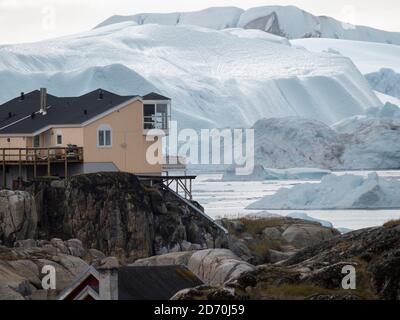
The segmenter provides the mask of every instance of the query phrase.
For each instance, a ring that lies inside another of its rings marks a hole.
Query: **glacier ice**
[[[367,80],[373,89],[384,94],[395,97],[400,99],[400,73],[396,73],[394,70],[387,68],[382,68],[377,72],[366,74],[365,76]]]
[[[289,168],[300,167],[321,168],[334,170],[351,169],[400,169],[400,109],[396,106],[388,103],[382,108],[370,108],[365,115],[353,116],[340,121],[331,126],[318,121],[296,117],[273,118],[259,120],[253,127],[255,131],[255,163],[266,168]]]
[[[219,31],[187,25],[175,26],[148,24],[139,26],[137,22],[124,22],[73,35],[35,43],[0,46],[0,101],[4,102],[19,95],[21,91],[29,92],[42,86],[47,88],[50,93],[61,96],[70,95],[80,95],[99,87],[121,94],[144,94],[150,91],[156,91],[172,98],[172,118],[178,120],[180,127],[199,128],[250,127],[261,118],[293,115],[313,118],[331,124],[347,117],[362,113],[368,108],[382,105],[364,78],[349,59],[341,56],[323,53],[312,53],[305,50],[293,48],[286,40],[275,36],[262,35],[256,30],[225,30]]]
[[[283,35],[291,39],[316,37],[365,41],[400,44],[400,33],[388,32],[364,26],[357,26],[342,22],[327,16],[316,16],[297,7],[293,6],[276,6],[266,6],[256,7],[245,10],[234,7],[212,7],[200,11],[188,12],[162,13],[145,13],[126,16],[113,16],[100,23],[97,28],[118,23],[129,21],[139,24],[184,25],[194,25],[219,30],[226,28],[232,28],[236,27],[248,29],[257,29],[278,35]]]
[[[358,41],[343,40],[339,39],[314,38],[310,39],[298,39],[290,41],[293,46],[306,49],[310,51],[320,53],[324,52],[349,57],[363,74],[366,74],[379,71],[380,69],[385,68],[391,69],[400,74],[400,46],[391,44],[378,43]]]
[[[392,178],[384,178],[380,177],[375,173],[371,173],[366,177],[348,174],[340,176],[334,174],[323,177],[320,183],[309,183],[297,185],[290,188],[283,188],[273,195],[267,196],[249,205],[248,209],[266,210],[271,209],[292,209],[296,210],[319,209],[371,209],[396,208],[400,207],[400,180]]]

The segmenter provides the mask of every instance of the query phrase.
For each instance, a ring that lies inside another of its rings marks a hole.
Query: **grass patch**
[[[313,295],[317,294],[330,295],[339,292],[336,290],[331,290],[315,286],[303,284],[284,284],[280,286],[269,286],[260,292],[262,296],[263,296],[269,299],[274,299],[281,300],[285,299],[292,300],[297,300],[304,299]]]
[[[268,299],[285,300],[301,300],[306,299],[314,295],[344,295],[353,294],[357,296],[363,300],[373,300],[378,298],[371,292],[362,288],[358,288],[355,290],[333,289],[329,289],[307,284],[284,284],[280,286],[268,286],[260,291],[261,296]]]
[[[254,253],[264,257],[267,255],[269,250],[272,250],[281,251],[281,244],[279,241],[275,240],[268,240],[264,239],[266,240],[259,241],[249,245],[249,249]]]
[[[382,226],[385,228],[389,228],[393,227],[398,226],[400,225],[400,219],[396,220],[391,220],[387,222]]]

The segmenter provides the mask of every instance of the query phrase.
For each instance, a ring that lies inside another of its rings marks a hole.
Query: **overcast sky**
[[[60,36],[87,30],[114,14],[127,15],[145,12],[166,12],[199,10],[212,6],[236,6],[244,9],[257,6],[268,5],[295,5],[316,15],[328,15],[348,23],[365,25],[390,31],[400,31],[400,0],[283,0],[0,0],[0,44],[12,43],[29,42]]]

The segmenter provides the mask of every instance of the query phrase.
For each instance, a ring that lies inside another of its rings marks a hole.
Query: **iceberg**
[[[324,177],[320,183],[308,183],[294,186],[291,188],[283,188],[273,195],[267,196],[258,201],[249,205],[246,209],[269,210],[275,209],[290,210],[331,209],[387,209],[400,208],[400,180],[392,178],[384,178],[380,177],[375,173],[371,173],[366,177],[348,174],[341,176],[332,174]]]
[[[400,168],[400,108],[387,102],[383,108],[370,108],[364,114],[350,117],[329,126],[319,121],[297,117],[272,118],[259,120],[253,127],[255,131],[255,163],[266,168],[292,168],[301,167],[320,168],[334,170],[361,170],[396,169]],[[267,173],[278,175],[279,172],[272,172]],[[298,176],[299,174],[288,172]]]
[[[116,15],[109,18],[99,24],[96,28],[107,26],[124,22],[131,22],[142,25],[147,24],[155,24],[172,26],[193,25],[218,30],[229,28],[238,28],[259,30],[277,35],[283,35],[289,39],[300,38],[325,38],[354,40],[374,42],[400,44],[400,33],[384,31],[364,26],[353,25],[325,16],[316,16],[295,6],[284,6],[273,5],[267,6],[255,7],[245,10],[235,7],[211,7],[200,11],[186,12],[160,13],[142,13],[128,16]]]
[[[331,124],[350,116],[362,113],[369,108],[382,105],[360,72],[348,58],[331,54],[310,52],[292,47],[287,40],[258,30],[232,30],[231,19],[223,19],[221,26],[230,27],[221,31],[187,24],[177,25],[140,24],[134,21],[117,23],[77,34],[39,42],[0,46],[0,103],[15,97],[20,91],[29,92],[43,85],[53,95],[68,96],[81,95],[99,87],[123,95],[137,94],[142,95],[154,91],[172,98],[172,119],[179,122],[179,128],[207,129],[212,128],[249,128],[258,120],[266,117],[301,116],[316,119]],[[161,16],[169,22],[175,21],[176,16]],[[187,19],[194,21],[197,15],[192,15]],[[151,16],[146,16],[148,22]]]

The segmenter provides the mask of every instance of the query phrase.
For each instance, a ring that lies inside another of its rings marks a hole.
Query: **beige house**
[[[41,176],[51,176],[66,177],[73,174],[103,171],[121,171],[149,175],[161,175],[162,168],[160,164],[151,164],[146,158],[147,147],[154,143],[163,143],[159,136],[153,137],[154,141],[145,141],[150,129],[160,129],[160,135],[167,135],[171,111],[171,100],[154,92],[144,96],[122,96],[100,89],[78,97],[58,97],[48,94],[45,88],[18,96],[0,106],[0,175],[3,187],[9,187],[17,181],[26,180]]]

